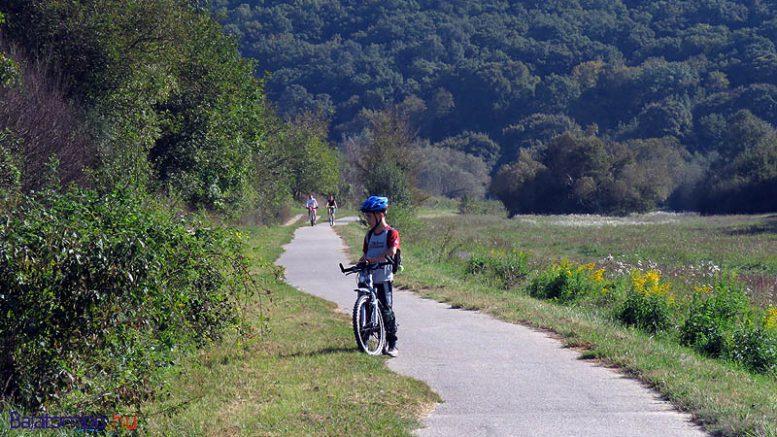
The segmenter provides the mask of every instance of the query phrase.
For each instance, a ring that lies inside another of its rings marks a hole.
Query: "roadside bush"
[[[748,323],[734,331],[731,345],[730,358],[742,364],[747,368],[756,372],[777,374],[777,332],[760,324]]]
[[[673,311],[675,306],[675,298],[670,289],[670,285],[662,280],[661,275],[657,270],[651,270],[644,273],[635,269],[630,276],[630,285],[627,289],[625,302],[619,312],[618,317],[624,323],[638,327],[652,333],[668,329],[671,325]]]
[[[566,260],[562,261],[539,273],[531,282],[528,289],[529,293],[532,297],[543,299],[552,299],[562,302],[572,302],[582,298],[605,294],[612,289],[612,284],[605,279],[603,269],[597,269],[595,264],[575,265]]]
[[[252,289],[234,233],[180,217],[131,193],[117,192],[102,196],[90,191],[73,190],[63,194],[52,192],[24,198],[13,211],[0,218],[0,385],[3,400],[31,409],[54,399],[72,405],[104,406],[139,402],[154,390],[148,379],[153,369],[173,362],[175,351],[219,337],[224,329],[238,321],[238,298]]]
[[[722,355],[725,351],[733,328],[738,318],[745,315],[749,310],[749,303],[742,284],[737,282],[735,277],[721,277],[714,286],[696,286],[687,317],[680,329],[680,342],[684,345],[692,347],[701,352],[716,357]]]
[[[528,273],[528,257],[525,253],[511,249],[497,250],[495,249],[487,252],[474,253],[469,259],[467,265],[467,273],[474,275],[486,275],[498,281],[503,289],[510,289],[521,279],[525,277]]]

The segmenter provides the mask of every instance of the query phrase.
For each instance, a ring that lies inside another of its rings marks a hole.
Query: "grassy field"
[[[597,261],[613,270],[643,266],[661,269],[674,281],[705,279],[719,268],[737,268],[746,277],[766,278],[759,282],[750,282],[750,295],[761,307],[774,303],[773,289],[768,288],[777,274],[776,243],[773,216],[743,217],[708,217],[656,214],[623,218],[609,218],[589,216],[524,216],[509,220],[497,217],[439,214],[422,218],[419,227],[407,229],[402,240],[406,269],[398,278],[398,283],[423,295],[461,308],[482,310],[506,321],[523,323],[555,332],[569,346],[582,348],[584,357],[615,366],[656,388],[680,409],[690,412],[708,431],[725,435],[777,435],[777,380],[773,376],[752,373],[731,362],[707,357],[679,344],[668,334],[652,334],[626,326],[595,306],[566,305],[530,297],[525,288],[531,276],[507,288],[466,272],[467,260],[476,252],[490,249],[523,251],[528,253],[530,269],[537,272],[563,256],[581,262]],[[364,230],[356,224],[339,230],[353,250],[358,250]]]
[[[574,261],[622,264],[623,268],[652,265],[673,276],[682,278],[703,275],[719,269],[736,270],[748,284],[754,301],[764,306],[777,303],[777,215],[704,217],[693,215],[656,213],[626,217],[576,216],[518,216],[510,220],[491,216],[441,216],[427,222],[431,233],[445,237],[447,245],[439,250],[466,256],[466,246],[477,246],[517,248],[528,253],[534,265],[546,264],[555,259],[566,257]]]
[[[384,359],[367,356],[356,351],[348,316],[334,312],[334,305],[296,290],[282,282],[282,271],[272,264],[282,251],[281,245],[290,240],[294,227],[248,228],[244,231],[250,247],[249,254],[255,275],[266,294],[246,304],[245,309],[251,322],[240,332],[233,332],[220,342],[212,344],[183,359],[180,365],[160,371],[155,381],[161,388],[156,399],[140,406],[139,424],[141,432],[151,435],[364,435],[375,433],[386,435],[409,435],[419,424],[418,419],[440,400],[424,383],[392,373],[384,364]],[[9,434],[6,414],[0,414],[0,435]],[[49,433],[26,432],[22,435],[53,435]],[[82,432],[63,432],[56,435],[76,435]]]

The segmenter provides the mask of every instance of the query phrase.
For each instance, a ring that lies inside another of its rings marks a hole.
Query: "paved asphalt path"
[[[580,359],[578,352],[562,347],[560,342],[524,326],[506,323],[477,312],[459,310],[405,291],[395,291],[394,305],[399,325],[399,357],[388,360],[388,366],[394,371],[424,381],[445,400],[424,421],[425,427],[416,432],[423,436],[485,435],[546,436],[676,436],[705,435],[690,420],[689,416],[676,411],[649,389],[617,372]],[[338,262],[348,263],[344,244],[326,222],[313,227],[301,226],[277,263],[286,268],[286,281],[301,290],[333,302],[350,314],[355,298],[353,276],[346,277],[339,272]]]

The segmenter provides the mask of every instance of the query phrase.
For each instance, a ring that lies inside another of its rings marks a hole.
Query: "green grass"
[[[651,336],[638,330],[626,327],[595,310],[534,299],[517,289],[505,290],[464,273],[460,255],[478,246],[526,248],[534,259],[568,257],[581,260],[590,260],[601,253],[586,255],[587,250],[603,251],[627,258],[633,256],[633,250],[639,250],[666,263],[681,261],[660,255],[669,243],[668,237],[654,236],[658,224],[644,225],[642,231],[612,226],[596,230],[590,228],[570,229],[566,226],[540,222],[551,217],[536,218],[540,224],[523,224],[491,217],[457,217],[427,220],[415,242],[410,234],[403,237],[404,272],[397,277],[398,284],[426,296],[461,308],[482,310],[508,322],[523,323],[557,333],[567,345],[582,348],[584,357],[600,360],[608,365],[614,365],[655,388],[680,409],[689,412],[710,432],[726,435],[777,435],[777,380],[769,376],[752,374],[728,362],[707,358],[666,338]],[[715,232],[730,228],[753,229],[765,218],[694,218],[694,224],[680,223],[680,229],[665,231],[665,235],[680,234],[690,240],[705,239],[703,229],[708,228]],[[734,249],[722,248],[721,255],[712,250],[706,254],[699,247],[677,247],[681,253],[718,261],[738,259]],[[769,253],[774,236],[761,236],[771,243],[759,243],[760,250],[750,249],[748,258],[768,267],[772,261]],[[354,252],[358,250],[364,230],[355,225],[338,229]],[[751,243],[758,239],[744,232],[740,237]],[[631,245],[618,242],[618,236],[631,238]]]
[[[763,306],[777,303],[777,215],[743,216],[713,216],[648,214],[626,218],[604,218],[597,216],[519,216],[510,220],[491,216],[440,216],[429,222],[430,232],[435,235],[451,235],[451,240],[445,249],[465,251],[472,244],[493,247],[514,247],[529,254],[534,263],[545,263],[562,257],[581,262],[601,261],[612,254],[614,261],[632,265],[654,263],[668,275],[685,276],[698,273],[700,266],[706,268],[708,261],[721,268],[738,271],[749,286],[752,300]],[[606,220],[616,221],[614,225],[596,226]]]
[[[203,350],[167,379],[167,395],[146,407],[147,418],[146,431],[153,434],[177,434],[183,430],[194,435],[286,435],[319,434],[333,435],[379,433],[398,435],[406,434],[419,425],[418,418],[439,400],[424,383],[389,372],[382,360],[356,352],[348,317],[334,311],[334,305],[296,290],[274,277],[267,265],[281,253],[281,245],[289,240],[294,228],[253,228],[250,232],[251,257],[264,287],[272,293],[264,299],[268,321],[261,321],[253,305],[256,335],[249,338],[234,338]]]
[[[356,351],[348,316],[335,312],[335,305],[298,291],[275,276],[281,271],[272,265],[296,229],[292,227],[245,228],[249,257],[260,286],[268,293],[246,304],[245,311],[251,323],[241,332],[232,332],[222,341],[211,344],[183,359],[179,365],[159,371],[154,383],[160,386],[156,399],[142,405],[139,422],[143,432],[152,435],[365,435],[375,433],[386,435],[409,435],[419,424],[419,419],[441,400],[424,383],[389,372],[382,358],[370,357]],[[7,414],[0,414],[0,435],[8,434]],[[71,432],[59,435],[76,435]]]

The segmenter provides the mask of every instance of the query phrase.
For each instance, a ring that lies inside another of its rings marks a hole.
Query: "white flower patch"
[[[521,215],[516,216],[512,219],[524,224],[535,225],[549,225],[571,227],[597,227],[620,226],[633,226],[657,224],[663,224],[678,223],[681,219],[689,217],[696,216],[698,214],[684,213],[662,212],[652,212],[644,214],[633,214],[625,217],[607,216],[588,214],[578,214],[547,216]]]

